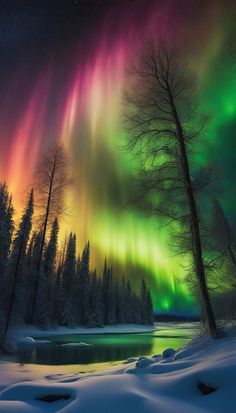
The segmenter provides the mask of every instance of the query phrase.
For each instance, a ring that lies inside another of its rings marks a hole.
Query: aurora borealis
[[[1,65],[0,76],[1,99],[0,114],[0,179],[8,183],[16,210],[21,207],[27,190],[32,183],[34,167],[40,155],[50,142],[59,141],[63,142],[71,156],[75,184],[68,197],[71,214],[62,221],[63,232],[76,231],[79,250],[89,238],[92,248],[92,263],[101,266],[105,256],[117,268],[117,272],[128,274],[139,281],[145,275],[152,289],[154,303],[156,311],[184,312],[194,311],[194,304],[185,287],[179,280],[182,270],[176,257],[172,257],[168,242],[171,235],[168,227],[161,228],[159,220],[154,217],[146,219],[138,209],[126,209],[130,188],[135,180],[136,166],[131,156],[120,148],[124,135],[120,121],[121,97],[127,81],[127,68],[133,61],[137,52],[149,34],[159,33],[184,50],[187,62],[198,77],[199,87],[200,110],[209,114],[209,125],[202,138],[197,157],[199,164],[214,167],[218,162],[219,195],[227,213],[232,217],[235,209],[234,181],[236,141],[236,5],[234,1],[213,0],[199,1],[190,0],[108,1],[83,0],[71,1],[19,1],[1,1],[0,34]]]

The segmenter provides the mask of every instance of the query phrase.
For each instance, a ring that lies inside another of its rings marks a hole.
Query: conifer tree
[[[128,280],[126,284],[125,295],[125,299],[126,315],[125,320],[128,324],[133,322],[132,305],[132,293],[130,281]]]
[[[33,206],[33,190],[31,190],[25,211],[24,212],[13,242],[12,252],[9,259],[9,263],[6,271],[5,286],[4,285],[5,293],[4,301],[5,309],[5,314],[4,321],[1,338],[1,349],[3,349],[4,345],[6,339],[12,316],[14,305],[19,301],[19,297],[21,294],[21,302],[22,300],[22,289],[20,292],[20,287],[22,287],[22,270],[24,266],[29,238],[32,224]]]
[[[52,226],[49,242],[45,251],[43,262],[43,268],[44,272],[47,276],[52,278],[55,272],[56,261],[55,263],[56,257],[58,240],[58,236],[59,228],[58,220],[56,217],[55,219]]]
[[[55,280],[55,289],[54,296],[55,294],[54,307],[54,317],[55,323],[60,323],[60,314],[61,310],[63,293],[62,288],[62,275],[64,267],[65,262],[66,252],[68,242],[68,238],[69,237],[65,236],[62,249],[59,253],[59,261],[56,273]]]
[[[147,323],[149,324],[153,324],[154,322],[153,305],[152,301],[151,296],[150,290],[148,288],[147,293],[146,305],[147,313]]]
[[[71,233],[68,241],[63,271],[62,270],[60,300],[61,298],[61,310],[59,314],[59,320],[61,325],[67,326],[71,326],[74,324],[73,301],[73,290],[75,278],[76,262],[76,236]]]
[[[153,324],[154,320],[153,311],[153,306],[151,297],[150,292],[147,288],[146,285],[145,280],[142,280],[141,291],[140,297],[141,299],[141,322],[144,324]]]
[[[101,282],[97,279],[96,272],[95,270],[91,275],[90,278],[89,299],[89,306],[88,321],[86,325],[89,327],[101,327],[103,324],[102,302],[102,297]]]
[[[114,304],[115,302],[114,309],[115,312],[114,317],[114,323],[119,323],[120,325],[123,321],[122,320],[122,295],[121,286],[118,280],[114,283],[113,284],[113,288]]]
[[[114,308],[113,292],[112,285],[112,271],[109,267],[108,269],[106,261],[105,259],[103,274],[102,283],[103,295],[104,313],[103,315],[105,325],[109,325],[113,324]]]
[[[1,346],[3,350],[10,324],[16,320],[16,315],[28,323],[32,322],[32,313],[34,313],[33,321],[45,329],[56,323],[64,326],[83,325],[91,327],[121,323],[153,323],[152,304],[151,296],[143,280],[140,298],[133,292],[130,281],[125,284],[124,276],[121,282],[113,277],[112,268],[108,267],[105,261],[102,277],[98,277],[96,271],[90,272],[90,244],[86,244],[81,256],[76,259],[76,236],[71,233],[65,240],[63,249],[58,256],[57,248],[59,227],[57,217],[53,222],[48,243],[44,241],[43,256],[42,252],[42,232],[34,232],[30,238],[33,210],[33,190],[31,191],[28,202],[12,244],[11,252],[9,253],[13,228],[13,209],[11,199],[5,184],[0,184],[0,318],[1,322],[0,329]],[[35,304],[35,293],[37,289],[37,299]],[[39,269],[39,262],[42,258],[42,264]],[[57,268],[55,262],[59,262]]]
[[[140,295],[141,299],[141,320],[144,324],[148,323],[148,319],[147,304],[147,289],[146,284],[144,278],[142,281],[141,287],[141,291]]]
[[[55,218],[52,227],[49,241],[44,254],[43,261],[43,265],[39,284],[38,299],[37,299],[35,315],[37,324],[45,328],[50,327],[54,321],[54,301],[55,281],[56,261],[56,257],[58,238],[59,226],[57,218]]]
[[[33,298],[33,294],[37,280],[38,274],[38,261],[40,253],[40,249],[42,237],[42,232],[37,232],[39,233],[34,232],[31,239],[27,253],[25,265],[25,274],[26,292],[25,315],[25,320],[28,324],[32,321],[31,316],[32,312]]]
[[[64,266],[65,258],[67,243],[68,243],[67,236],[66,236],[64,240],[62,251],[60,251],[59,258],[59,262],[57,270],[57,274],[56,279],[59,280],[61,279],[62,273]]]
[[[89,315],[89,293],[90,277],[89,268],[90,254],[90,250],[89,241],[85,246],[82,255],[79,267],[79,274],[78,278],[79,286],[78,307],[80,323],[81,324],[86,326],[89,320],[88,313]]]
[[[126,307],[125,285],[125,280],[123,275],[121,284],[119,288],[119,294],[118,311],[118,320],[121,324],[125,323],[125,318],[126,310],[125,305]]]
[[[134,322],[138,324],[140,324],[142,323],[141,316],[141,301],[140,297],[139,297],[135,294],[133,294],[133,306]]]
[[[10,250],[12,235],[14,227],[13,220],[13,210],[11,197],[9,194],[6,184],[0,184],[0,281],[7,266],[7,262]]]
[[[37,235],[34,231],[30,239],[29,243],[24,264],[24,279],[25,299],[25,312],[24,319],[27,323],[27,316],[30,310],[30,299],[31,291],[33,287],[32,276],[31,271],[32,273],[33,255],[34,245]]]

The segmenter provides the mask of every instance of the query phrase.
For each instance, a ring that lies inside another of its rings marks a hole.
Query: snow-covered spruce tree
[[[104,314],[103,312],[104,323],[105,325],[109,325],[113,324],[114,320],[113,321],[114,312],[114,308],[115,304],[113,298],[112,277],[112,271],[109,267],[108,269],[106,261],[105,259],[103,274],[102,280],[103,300],[103,308]]]
[[[22,269],[23,271],[32,223],[33,209],[33,190],[31,190],[25,211],[24,212],[13,242],[12,250],[7,268],[5,272],[4,298],[3,302],[5,311],[3,321],[1,339],[1,349],[3,350],[10,324],[14,319],[13,315],[14,311],[18,318],[24,314],[23,308],[25,299],[23,288],[23,278]]]
[[[32,312],[33,294],[35,287],[38,274],[38,268],[37,268],[40,252],[42,237],[42,232],[37,232],[39,233],[33,232],[27,253],[25,264],[25,271],[24,269],[25,277],[26,292],[25,309],[25,321],[28,323],[32,322],[31,316]]]
[[[49,328],[54,322],[54,310],[55,292],[56,262],[56,258],[58,239],[59,226],[57,218],[55,218],[51,230],[49,241],[45,250],[43,258],[43,263],[39,281],[38,294],[36,305],[35,314],[35,320],[38,325],[44,328]]]
[[[97,319],[100,324],[101,322],[101,325],[104,325],[104,320],[103,316],[104,312],[103,310],[104,306],[103,300],[103,296],[102,281],[100,277],[97,277],[97,294],[96,303],[98,310],[97,310],[98,312]]]
[[[56,324],[60,324],[60,315],[63,296],[61,281],[64,268],[66,253],[68,241],[68,239],[67,234],[64,239],[63,245],[61,250],[59,251],[58,264],[55,277],[54,306],[54,315],[53,319],[54,319]]]
[[[134,322],[133,317],[132,304],[132,293],[131,284],[129,280],[128,280],[126,284],[125,293],[125,303],[126,309],[125,322],[129,324]]]
[[[55,277],[54,298],[54,315],[53,319],[54,319],[56,324],[60,323],[59,322],[59,315],[61,307],[61,282],[62,274],[64,266],[66,252],[67,244],[68,241],[66,236],[64,240],[62,249],[60,250],[57,258],[58,264],[56,271]]]
[[[32,236],[31,236],[27,250],[26,257],[24,261],[24,279],[25,299],[25,310],[24,319],[26,323],[27,321],[27,315],[29,311],[29,307],[30,303],[29,302],[30,292],[32,291],[33,287],[31,272],[33,259],[33,253],[34,245],[36,237],[36,232],[33,232]]]
[[[76,265],[74,282],[73,291],[73,308],[74,320],[76,325],[80,325],[81,318],[80,315],[80,263],[81,265],[80,255],[79,255],[76,260]]]
[[[89,297],[89,309],[87,325],[89,327],[101,327],[103,324],[102,298],[102,288],[100,280],[97,278],[96,271],[94,271],[90,276]]]
[[[148,311],[147,307],[148,293],[146,285],[144,278],[142,281],[141,288],[140,296],[141,300],[141,322],[144,324],[148,324]]]
[[[126,302],[125,289],[125,280],[123,275],[121,282],[118,286],[119,291],[118,294],[118,305],[117,303],[118,309],[117,308],[118,315],[118,322],[121,324],[125,323],[126,308],[125,307]]]
[[[119,289],[118,282],[114,277],[112,267],[111,270],[111,279],[112,297],[112,307],[111,305],[112,313],[112,322],[113,324],[117,324],[118,322],[118,300],[120,299],[119,294]]]
[[[153,324],[154,322],[154,320],[153,305],[150,291],[148,288],[147,293],[146,305],[147,313],[147,324]]]
[[[61,305],[59,311],[58,318],[60,325],[66,326],[70,326],[74,325],[75,320],[74,319],[74,315],[73,308],[74,310],[73,299],[73,291],[75,278],[76,262],[76,235],[71,233],[68,242],[66,252],[64,265],[61,278],[60,287],[60,297]]]
[[[140,295],[141,311],[140,317],[143,324],[153,324],[154,320],[153,309],[153,305],[151,296],[150,292],[147,288],[145,281],[146,280],[142,280]]]
[[[0,184],[0,283],[1,285],[1,280],[7,265],[7,262],[10,250],[12,235],[14,227],[13,218],[13,210],[11,197],[9,194],[7,187],[5,183]],[[0,298],[1,300],[1,295]]]
[[[68,241],[67,236],[66,236],[64,240],[63,246],[61,251],[59,251],[59,261],[57,269],[56,279],[59,280],[61,279],[62,273],[64,266],[66,251]]]
[[[90,257],[90,247],[88,242],[85,246],[82,255],[78,271],[78,308],[79,323],[82,325],[87,325],[89,321],[89,297],[90,275],[89,267]]]
[[[133,292],[132,291],[131,303],[132,301],[132,306],[131,311],[132,309],[132,318],[134,323],[139,324],[141,323],[141,301],[139,297]]]
[[[115,311],[115,317],[116,323],[121,324],[123,323],[122,312],[122,307],[123,305],[121,284],[118,279],[115,283],[113,281],[113,293],[115,305],[114,307]]]

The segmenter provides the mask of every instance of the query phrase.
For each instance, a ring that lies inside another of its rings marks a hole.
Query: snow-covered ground
[[[234,413],[236,409],[236,393],[235,389],[236,377],[236,328],[227,329],[227,336],[221,339],[214,340],[204,337],[195,339],[177,352],[167,350],[164,357],[160,354],[149,358],[145,357],[138,360],[131,359],[124,363],[106,370],[88,374],[60,374],[60,366],[50,367],[47,376],[40,379],[40,370],[33,368],[28,365],[22,366],[11,363],[1,363],[0,384],[2,390],[0,394],[0,413],[34,413],[49,412],[72,413],[126,413],[130,412],[143,413]],[[203,386],[209,386],[216,390],[210,394],[204,395],[199,389],[199,382]],[[56,396],[64,399],[50,402]],[[41,398],[45,400],[36,400]]]

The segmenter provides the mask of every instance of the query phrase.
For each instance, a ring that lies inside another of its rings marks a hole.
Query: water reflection
[[[44,339],[51,340],[51,344],[31,345],[22,345],[16,353],[4,357],[5,360],[21,363],[28,363],[52,365],[62,365],[85,364],[120,361],[132,357],[138,357],[142,355],[149,355],[161,353],[165,348],[170,347],[177,349],[187,342],[193,334],[193,329],[173,328],[150,333],[128,334],[82,335],[66,335],[46,337]],[[77,342],[84,342],[92,345],[85,347],[61,347],[62,344]]]

